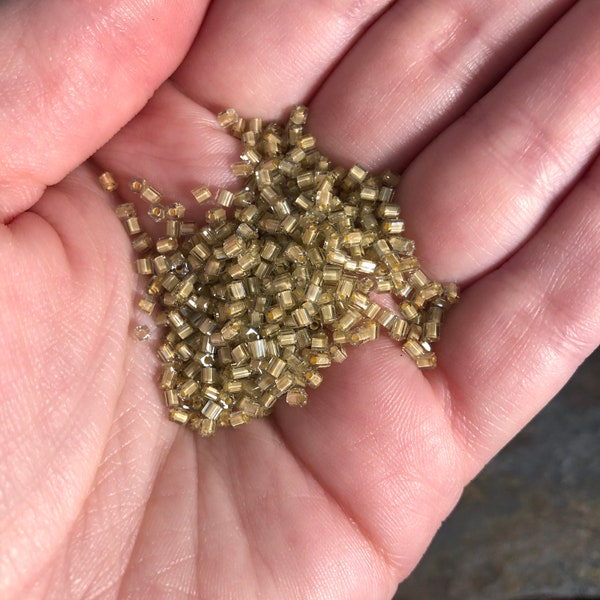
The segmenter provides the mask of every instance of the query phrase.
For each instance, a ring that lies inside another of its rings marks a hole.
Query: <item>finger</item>
[[[343,55],[368,24],[390,4],[390,0],[359,2],[352,0],[312,0],[301,2],[274,2],[270,0],[253,0],[242,5],[234,0],[226,0],[212,4],[194,47],[174,78],[178,85],[197,102],[215,112],[232,105],[245,115],[280,119],[291,105],[307,99],[331,68]]]
[[[600,143],[600,110],[597,99],[600,94],[600,72],[597,68],[600,52],[597,24],[600,20],[600,3],[584,2],[573,8],[508,75],[477,106],[439,138],[410,166],[399,193],[407,223],[416,240],[419,257],[434,276],[454,280],[471,280],[497,266],[530,237],[553,209],[559,199],[587,167]]]
[[[470,288],[459,306],[445,325],[444,338],[440,345],[440,361],[453,399],[454,423],[470,461],[471,476],[508,441],[535,414],[554,396],[578,366],[600,343],[600,202],[600,161],[596,161],[592,171],[552,216],[539,233],[502,267]]]
[[[402,170],[422,148],[493,86],[504,74],[572,4],[572,0],[488,2],[484,0],[452,0],[448,2],[427,0],[419,2],[397,2],[375,23],[346,55],[311,101],[311,125],[327,155],[348,163],[359,161],[370,169],[389,167]]]
[[[84,1],[75,3],[52,0],[15,6],[6,4],[0,11],[1,30],[0,51],[7,59],[0,73],[0,217],[5,222],[30,206],[39,197],[44,186],[57,182],[98,148],[140,109],[158,86],[178,64],[190,45],[207,2],[176,1],[138,2],[123,0]]]

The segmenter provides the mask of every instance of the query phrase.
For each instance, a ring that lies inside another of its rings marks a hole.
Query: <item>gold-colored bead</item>
[[[101,186],[104,190],[108,192],[112,192],[117,189],[118,185],[113,175],[109,172],[103,172],[99,177],[99,181]]]
[[[245,424],[249,421],[250,417],[246,413],[242,411],[236,411],[230,414],[230,425],[235,428],[237,428]]]
[[[154,244],[152,238],[147,232],[143,232],[132,239],[131,243],[134,250],[140,254],[145,252],[152,248]]]
[[[163,393],[164,402],[166,407],[170,408],[179,406],[179,397],[175,389],[165,389]]]
[[[128,218],[124,221],[124,225],[128,234],[132,236],[141,233],[141,226],[137,217],[133,216]]]
[[[184,425],[188,422],[190,415],[188,411],[181,408],[173,408],[169,413],[169,419],[174,422]]]
[[[213,421],[216,421],[222,413],[223,409],[221,406],[212,400],[208,400],[204,405],[201,411],[204,416]]]
[[[163,237],[158,239],[156,243],[156,251],[161,254],[165,254],[173,251],[178,248],[178,243],[176,238],[171,237],[167,236],[168,237]]]
[[[217,114],[217,121],[220,126],[224,128],[230,127],[240,119],[234,108],[229,108]]]
[[[136,216],[136,211],[135,207],[133,203],[123,203],[118,205],[115,209],[115,213],[119,220],[125,221],[131,218]]]
[[[144,325],[139,325],[135,327],[134,331],[134,335],[137,340],[142,341],[147,340],[150,336],[150,330],[148,326]]]
[[[287,403],[291,406],[298,407],[302,407],[306,405],[308,396],[306,390],[303,388],[291,388],[287,393],[285,399]]]
[[[213,420],[207,418],[202,420],[200,425],[199,432],[202,437],[209,437],[214,435],[216,431],[216,422]]]
[[[212,194],[207,186],[201,186],[190,191],[196,201],[200,204],[202,204],[212,198]]]

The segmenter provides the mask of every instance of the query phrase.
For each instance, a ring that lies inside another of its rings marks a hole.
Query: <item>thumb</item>
[[[103,144],[141,109],[155,90],[179,64],[189,48],[203,17],[208,1],[176,0],[47,0],[43,2],[13,2],[0,6],[0,55],[7,57],[0,69],[0,221],[5,223],[34,204],[46,187],[59,181]]]

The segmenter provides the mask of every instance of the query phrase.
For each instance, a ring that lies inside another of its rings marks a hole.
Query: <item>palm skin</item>
[[[450,512],[466,483],[555,393],[600,341],[600,201],[600,165],[593,159],[600,145],[598,3],[569,1],[335,2],[280,3],[273,0],[197,2],[107,0],[74,4],[55,0],[45,3],[9,2],[0,8],[2,56],[9,57],[0,74],[0,258],[1,395],[0,444],[0,587],[5,598],[388,598],[416,564],[443,518]],[[232,104],[244,115],[280,119],[294,102],[310,103],[310,127],[322,150],[341,163],[406,170],[397,196],[426,272],[463,285],[463,299],[444,325],[437,371],[423,375],[388,339],[380,339],[329,371],[304,410],[278,406],[272,418],[204,440],[166,421],[156,384],[157,361],[151,343],[134,343],[131,333],[139,284],[132,274],[130,244],[113,212],[114,203],[97,189],[96,174],[108,168],[123,179],[145,175],[172,197],[181,198],[195,183],[231,184],[227,171],[237,144],[215,126],[213,112]]]

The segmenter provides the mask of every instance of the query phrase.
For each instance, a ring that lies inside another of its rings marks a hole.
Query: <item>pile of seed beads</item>
[[[177,202],[166,204],[161,193],[144,180],[134,179],[129,188],[148,203],[148,217],[164,224],[164,235],[155,240],[142,229],[133,203],[120,204],[116,210],[139,256],[135,270],[149,279],[139,307],[165,329],[157,354],[162,363],[161,387],[170,419],[210,437],[221,426],[238,427],[255,418],[266,417],[282,395],[291,406],[303,406],[307,400],[307,388],[316,388],[323,380],[322,369],[347,359],[347,346],[358,346],[378,338],[381,328],[402,345],[403,351],[421,368],[434,368],[437,360],[430,344],[439,340],[443,313],[458,300],[458,286],[431,281],[423,272],[414,254],[415,242],[403,236],[404,224],[393,198],[398,178],[389,171],[374,176],[357,164],[348,170],[334,165],[318,151],[314,137],[304,131],[308,109],[296,105],[284,127],[272,122],[264,126],[259,118],[244,120],[231,108],[217,115],[220,125],[242,140],[241,160],[232,165],[232,172],[245,180],[241,191],[218,190],[215,195],[204,185],[191,191],[196,202],[209,205],[204,225],[185,220],[185,206]],[[118,187],[111,173],[104,173],[99,180],[107,192]],[[378,294],[390,294],[397,309],[386,308],[373,299]],[[148,327],[138,326],[135,333],[140,340],[149,336]]]

